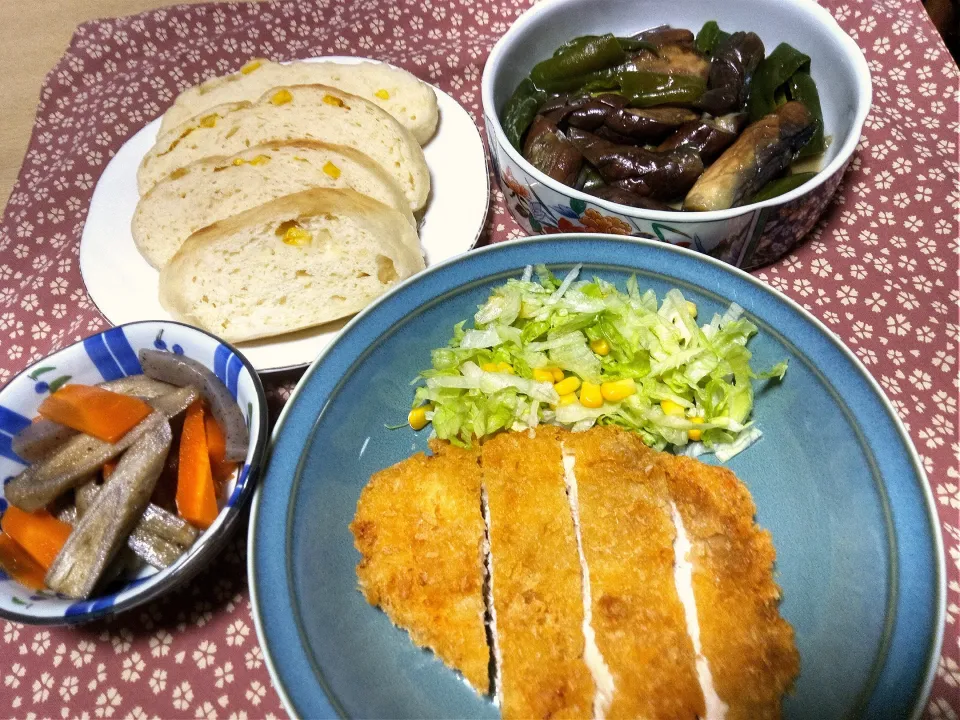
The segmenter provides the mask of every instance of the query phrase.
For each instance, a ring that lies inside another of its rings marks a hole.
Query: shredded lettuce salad
[[[546,422],[579,431],[600,424],[614,424],[640,434],[648,446],[693,455],[712,451],[723,462],[753,444],[762,434],[750,421],[753,404],[752,380],[784,377],[786,361],[760,373],[752,370],[747,342],[758,330],[736,303],[701,327],[696,322],[697,309],[676,288],[668,291],[660,304],[653,290],[641,291],[634,275],[626,281],[626,293],[602,279],[578,280],[581,265],[574,268],[561,282],[543,265],[525,268],[522,277],[495,288],[473,318],[473,328],[458,322],[448,346],[432,350],[432,367],[420,373],[412,407],[431,425],[436,436],[461,446],[502,429],[525,430]],[[584,388],[620,381],[633,392],[619,400],[604,399],[599,407],[584,405]],[[584,383],[574,395],[561,398],[551,381],[542,380],[545,368],[559,377],[556,368]]]

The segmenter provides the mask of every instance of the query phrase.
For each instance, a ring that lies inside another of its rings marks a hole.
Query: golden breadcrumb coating
[[[446,664],[460,671],[480,694],[489,692],[489,652],[484,621],[483,562],[485,528],[481,510],[480,475],[476,453],[438,442],[433,448],[435,456],[419,454],[375,474],[361,494],[354,520],[350,526],[362,558],[357,568],[360,588],[370,605],[379,605],[395,624],[407,630],[415,644],[432,649]]]
[[[705,703],[696,672],[694,648],[687,632],[685,614],[675,586],[673,545],[676,533],[671,516],[665,476],[656,463],[656,453],[645,446],[639,436],[614,427],[598,427],[583,433],[564,433],[561,437],[565,453],[575,456],[574,472],[578,489],[581,541],[589,573],[592,601],[592,623],[598,647],[615,681],[615,691],[605,717],[663,719],[704,717]]]
[[[799,670],[799,655],[795,645],[793,629],[778,613],[780,593],[772,574],[775,553],[769,533],[758,528],[754,521],[756,509],[748,489],[727,469],[708,465],[689,458],[661,454],[657,457],[666,473],[670,491],[692,545],[693,585],[700,627],[701,644],[719,697],[729,706],[727,720],[761,720],[780,717],[782,696],[790,687]]]
[[[530,720],[537,718],[588,718],[592,713],[594,682],[584,661],[583,610],[581,575],[575,532],[565,488],[560,448],[555,429],[540,427],[533,438],[526,433],[502,433],[482,445],[483,477],[489,508],[493,601],[495,610],[503,717]]]

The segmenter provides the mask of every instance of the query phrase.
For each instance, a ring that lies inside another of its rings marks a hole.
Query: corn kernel
[[[660,406],[664,413],[668,415],[680,416],[684,416],[684,407],[671,400],[667,399],[661,401]]]
[[[622,400],[636,393],[636,384],[632,378],[622,379],[623,380],[605,382],[601,384],[601,393],[604,399],[608,401],[614,402]]]
[[[481,369],[486,372],[497,372],[497,368],[496,363],[491,362],[481,364]]]
[[[245,162],[242,158],[235,158],[231,163],[235,166],[240,166],[246,163]]]
[[[553,368],[552,371],[553,378],[553,382],[557,383],[563,380],[565,376],[563,370],[559,368]]]
[[[219,116],[216,114],[210,114],[201,118],[199,122],[199,126],[206,128],[210,128],[214,127]]]
[[[267,155],[261,154],[256,156],[249,161],[249,164],[253,166],[259,166],[267,163],[272,159]]]
[[[179,168],[170,173],[169,177],[171,180],[180,178],[185,176],[190,172],[185,168]]]
[[[328,160],[324,165],[322,169],[325,174],[334,179],[338,179],[341,175],[341,171],[335,164]]]
[[[271,98],[271,103],[278,106],[289,103],[293,100],[292,94],[286,89],[281,89],[274,94]]]
[[[263,63],[259,60],[251,60],[243,66],[240,70],[241,74],[245,75],[253,72],[259,68]]]
[[[552,370],[548,368],[537,368],[533,370],[533,378],[538,382],[547,382],[554,383]]]
[[[408,415],[408,423],[413,430],[417,431],[423,429],[428,423],[426,416],[427,406],[420,406],[410,411]]]
[[[285,231],[282,241],[288,245],[299,247],[310,243],[312,239],[311,234],[300,226],[292,226]]]
[[[388,100],[390,97],[390,93],[384,89],[380,89],[375,92],[375,96],[383,100]]]
[[[702,430],[698,428],[694,428],[687,431],[689,440],[694,441],[700,441],[702,437]],[[698,424],[702,424],[705,420],[701,417],[690,417],[689,419],[691,423]]]
[[[569,405],[578,402],[577,394],[570,392],[572,393],[560,395],[559,401],[558,405]]]
[[[689,313],[692,318],[696,318],[698,313],[698,309],[696,304],[691,301],[686,301],[686,306]]]
[[[554,384],[554,388],[558,394],[563,395],[574,393],[581,385],[580,379],[575,376],[571,376],[560,381]]]
[[[593,352],[601,356],[605,356],[609,354],[610,349],[609,344],[606,340],[601,338],[590,342],[590,347]]]
[[[503,373],[510,374],[514,374],[514,368],[509,364],[505,362],[498,362],[496,366],[497,371]]]
[[[323,102],[327,104],[339,107],[343,107],[345,105],[341,99],[327,93],[323,98]]]
[[[589,382],[583,382],[580,391],[579,399],[582,405],[589,408],[600,408],[603,404],[603,398],[600,385]]]

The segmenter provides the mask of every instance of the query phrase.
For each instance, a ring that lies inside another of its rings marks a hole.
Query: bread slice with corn
[[[138,170],[138,187],[142,196],[161,181],[195,161],[212,156],[232,155],[256,145],[287,140],[311,140],[350,147],[364,153],[381,166],[400,186],[412,210],[416,212],[425,206],[430,192],[430,176],[420,145],[408,130],[378,106],[364,99],[329,86],[317,84],[273,87],[254,103],[223,111],[223,104],[203,115],[193,118],[162,135],[144,158]]]
[[[292,140],[255,146],[231,156],[218,156],[199,160],[175,172],[152,188],[139,202],[132,221],[132,233],[138,250],[153,267],[162,269],[191,234],[209,225],[277,198],[316,187],[349,188],[399,211],[414,228],[416,223],[404,194],[394,180],[377,164],[367,156],[349,147],[306,140]]]
[[[288,333],[351,315],[400,282],[425,267],[416,232],[402,213],[351,189],[316,188],[271,201],[214,224],[190,236],[160,273],[160,303],[176,318],[209,331],[229,341],[236,342]]]
[[[262,59],[252,59],[233,74],[208,80],[181,93],[162,118],[161,133],[168,131],[220,104],[245,101],[254,102],[270,89],[281,86],[319,84],[335,87],[360,97],[380,107],[410,131],[421,145],[426,143],[434,133],[438,122],[437,99],[433,89],[405,70],[385,64],[366,61],[348,64],[329,61],[309,62],[300,61],[282,64]]]

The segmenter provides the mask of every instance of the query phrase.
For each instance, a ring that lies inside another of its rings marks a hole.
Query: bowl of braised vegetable
[[[748,269],[773,261],[801,242],[828,205],[855,150],[871,99],[870,75],[861,51],[826,11],[811,0],[730,0],[720,4],[696,0],[545,0],[524,13],[493,48],[482,76],[482,101],[491,154],[508,210],[529,234],[590,231],[644,237],[689,247]]]
[[[58,351],[24,370],[0,391],[0,617],[39,625],[77,623],[125,610],[158,596],[197,573],[220,549],[233,529],[258,475],[267,442],[267,409],[262,385],[253,367],[236,349],[205,332],[173,321],[146,321],[113,328]]]

